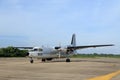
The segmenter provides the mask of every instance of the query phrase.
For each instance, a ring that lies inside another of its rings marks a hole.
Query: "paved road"
[[[31,64],[29,63],[29,59],[25,58],[0,58],[0,80],[62,80],[88,80],[93,79],[95,80],[96,77],[107,75],[117,72],[120,70],[120,59],[108,58],[98,58],[90,59],[86,58],[82,59],[83,58],[75,59],[70,59],[73,61],[69,63],[64,62],[65,60],[66,59],[53,60],[55,61],[43,63],[38,60],[35,59],[35,63]],[[111,80],[118,80],[120,79],[120,75],[119,73],[113,76],[112,76]],[[106,80],[108,80],[107,78]]]

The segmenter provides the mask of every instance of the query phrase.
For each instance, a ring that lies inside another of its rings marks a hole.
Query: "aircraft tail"
[[[74,33],[72,36],[71,44],[72,46],[76,46],[76,35]]]

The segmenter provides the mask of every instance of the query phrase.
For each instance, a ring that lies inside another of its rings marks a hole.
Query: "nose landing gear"
[[[35,61],[31,58],[33,57],[30,58],[30,63],[33,63]]]

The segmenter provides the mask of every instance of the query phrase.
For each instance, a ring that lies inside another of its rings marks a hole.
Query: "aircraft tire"
[[[47,59],[42,59],[42,62],[45,62],[46,60]]]
[[[31,60],[30,59],[30,63],[33,63],[35,61]]]
[[[67,57],[66,62],[70,62],[70,59],[68,58]]]

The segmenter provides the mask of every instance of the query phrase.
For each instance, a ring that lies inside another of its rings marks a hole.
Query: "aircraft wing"
[[[94,45],[82,46],[71,46],[66,48],[68,49],[77,50],[78,49],[91,48],[102,47],[111,46],[115,46],[112,44],[108,44],[106,45]]]
[[[25,49],[33,49],[33,47],[15,47],[13,48]]]

